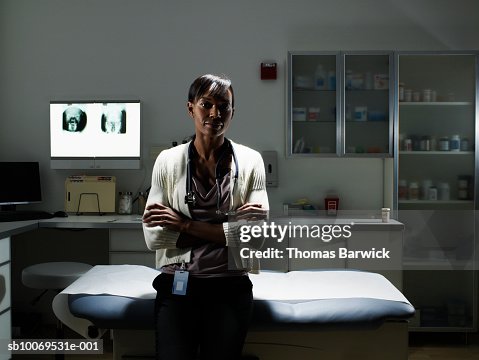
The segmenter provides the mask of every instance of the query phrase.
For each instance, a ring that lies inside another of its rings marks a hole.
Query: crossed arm
[[[143,218],[144,225],[148,228],[159,226],[169,230],[177,232],[180,234],[176,244],[177,248],[189,247],[207,242],[212,242],[221,245],[226,245],[226,240],[222,224],[214,224],[193,220],[178,212],[171,208],[160,203],[154,203],[147,206]],[[263,208],[262,204],[258,202],[249,202],[239,207],[233,216],[235,220],[260,220],[267,218],[267,209]]]

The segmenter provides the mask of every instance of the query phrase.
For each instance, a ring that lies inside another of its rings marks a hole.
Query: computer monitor
[[[0,162],[0,206],[1,210],[16,210],[16,205],[25,204],[37,203],[42,201],[41,184],[40,179],[39,162]]]

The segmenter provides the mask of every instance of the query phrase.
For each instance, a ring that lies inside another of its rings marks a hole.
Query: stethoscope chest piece
[[[188,191],[186,195],[185,196],[185,204],[188,204],[194,207],[195,205],[196,207],[196,196],[194,192],[195,191]]]

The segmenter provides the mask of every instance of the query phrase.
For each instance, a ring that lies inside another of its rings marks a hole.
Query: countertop
[[[106,215],[102,216],[80,215],[71,214],[67,217],[63,217],[47,219],[9,222],[0,222],[0,238],[4,238],[40,228],[121,228],[142,229],[141,215]]]
[[[39,228],[87,228],[130,229],[142,229],[141,215],[124,215],[112,214],[100,216],[96,215],[79,215],[71,214],[67,217],[37,220],[10,222],[0,222],[0,238],[4,238]],[[386,231],[389,230],[403,230],[405,225],[393,219],[386,223],[382,223],[381,219],[371,218],[361,218],[355,219],[351,218],[329,217],[281,217],[269,220],[278,224],[303,225],[352,225],[354,229],[363,231],[372,230]]]

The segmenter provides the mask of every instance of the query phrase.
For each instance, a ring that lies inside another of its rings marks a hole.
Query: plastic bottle
[[[353,74],[352,70],[347,70],[346,73],[346,89],[350,90],[351,88],[352,90]]]
[[[315,89],[318,90],[322,90],[326,89],[326,74],[324,69],[322,65],[320,64],[319,64],[316,69],[315,74]]]
[[[390,220],[390,208],[382,208],[381,210],[381,214],[382,222],[384,223],[388,223]]]
[[[438,184],[438,199],[444,201],[449,201],[450,199],[450,188],[449,183],[445,182],[442,182]]]
[[[328,89],[331,90],[336,90],[336,74],[333,70],[329,70],[331,71],[328,71]]]
[[[442,151],[449,151],[450,149],[450,145],[449,138],[447,137],[441,137],[439,141],[439,150]]]
[[[429,190],[433,185],[433,184],[432,180],[428,179],[422,181],[420,192],[420,198],[423,200],[427,200],[429,195]]]
[[[430,186],[432,187],[429,187],[427,200],[434,200],[432,201],[438,200],[438,189],[434,186]]]
[[[451,137],[450,144],[450,151],[460,151],[460,136],[458,135],[454,135]]]

